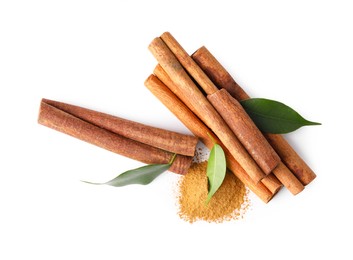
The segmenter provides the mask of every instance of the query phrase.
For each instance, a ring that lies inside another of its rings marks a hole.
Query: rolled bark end
[[[281,182],[293,195],[297,195],[299,193],[304,190],[304,186],[288,168],[281,162],[273,171],[274,174]]]
[[[261,180],[261,181],[272,194],[275,195],[283,186],[283,185],[273,173],[271,173]]]
[[[193,158],[194,157],[179,155],[177,155],[173,163],[169,169],[169,171],[179,174],[183,175],[187,174],[188,171],[191,165]]]
[[[301,183],[305,186],[312,182],[316,178],[316,174],[314,172],[306,163],[296,152],[285,139],[283,136],[275,134],[266,134],[266,138],[279,155],[281,157],[282,161],[295,176],[299,179]]]
[[[218,88],[223,88],[227,90],[232,96],[238,100],[248,99],[249,97],[245,91],[239,86],[228,72],[221,64],[209,51],[205,46],[203,46],[192,54],[193,59],[213,82]]]

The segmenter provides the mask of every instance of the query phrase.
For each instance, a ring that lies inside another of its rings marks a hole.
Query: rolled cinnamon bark
[[[288,168],[281,162],[280,163],[273,171],[273,173],[278,179],[293,195],[297,195],[299,193],[304,190],[304,186]]]
[[[225,152],[227,160],[227,167],[253,192],[262,200],[266,203],[270,201],[274,194],[280,189],[281,185],[272,193],[267,189],[263,183],[256,184],[242,168],[239,164],[233,157],[222,143],[204,123],[181,101],[173,92],[154,75],[150,75],[145,82],[145,86],[168,108],[183,124],[209,148],[211,149],[214,144],[212,138],[221,145]],[[262,180],[268,179],[267,177]]]
[[[180,114],[189,114],[182,109],[182,111],[178,111],[178,107],[186,106],[188,110],[194,110],[189,108],[193,106],[190,102],[180,105],[175,104],[175,108],[169,104],[174,104],[173,99],[173,94],[174,92],[174,99],[177,99],[181,102],[178,97],[181,93],[167,74],[159,64],[154,68],[154,73],[157,77],[172,93],[169,94],[172,95],[169,99],[163,95],[166,95],[167,90],[163,91],[165,87],[156,85],[153,89],[150,89],[161,101],[166,106],[168,107],[170,111],[178,117],[189,129],[191,131],[197,136],[199,137],[202,142],[206,144],[207,147],[212,147],[212,141],[207,134],[204,133],[207,131],[211,132],[200,120],[200,119],[196,117],[194,113],[190,111],[194,117],[188,116],[189,120],[185,120],[184,118],[181,118]],[[277,193],[282,186],[282,183],[271,173],[261,180],[261,181],[272,194]],[[240,166],[235,166],[232,170],[241,168],[241,171],[247,175],[244,171]],[[152,79],[145,82],[153,81],[151,82],[157,81]],[[200,122],[195,126],[194,121]],[[170,100],[169,101],[163,102],[164,99]],[[210,142],[207,146],[206,142]],[[199,127],[198,125],[204,125]],[[235,161],[234,157],[230,156],[234,159]]]
[[[247,152],[225,122],[209,102],[203,95],[192,80],[188,75],[174,55],[164,42],[160,38],[156,38],[149,44],[149,49],[162,67],[173,81],[183,95],[179,97],[184,103],[192,103],[195,114],[216,134],[229,151],[238,161],[241,166],[249,175],[254,181],[256,183],[266,176]]]
[[[250,98],[247,94],[234,80],[228,72],[219,62],[208,50],[206,47],[203,46],[200,48],[191,55],[192,58],[199,66],[212,81],[218,88],[223,88],[227,90],[233,97],[239,101]]]
[[[110,151],[147,164],[165,164],[169,162],[174,154],[124,137],[87,122],[44,102],[41,102],[38,120],[38,123],[74,137]],[[183,174],[187,173],[192,161],[192,157],[181,155],[177,155],[174,162],[169,170],[176,173]]]
[[[255,125],[249,118],[247,114],[238,102],[230,99],[231,95],[225,95],[225,92],[220,92],[211,80],[168,31],[161,35],[161,38],[173,53],[184,68],[206,93],[213,106],[222,117],[239,140],[265,174],[269,174],[278,164],[281,161],[279,157]],[[241,118],[243,120],[236,120]]]
[[[212,94],[218,91],[218,89],[210,79],[197,64],[189,55],[183,48],[169,32],[164,32],[160,37],[172,52],[180,63],[184,68],[195,80],[206,93],[208,95]]]
[[[261,180],[261,181],[270,192],[274,195],[283,187],[283,185],[273,173],[271,173]]]
[[[222,116],[225,121],[250,154],[262,169],[266,172],[270,172],[279,164],[280,158],[248,115],[240,103],[231,96],[225,89],[221,89],[213,94],[206,96],[211,103]]]
[[[271,145],[277,152],[281,158],[283,162],[303,185],[305,186],[312,182],[316,178],[316,174],[314,172],[306,163],[297,153],[285,139],[282,135],[276,134],[265,134],[265,136]]]
[[[195,151],[198,140],[195,136],[181,134],[174,132],[146,125],[129,120],[103,113],[80,107],[56,101],[45,99],[43,99],[43,102],[48,104],[68,113],[85,121],[127,138],[165,150],[173,153],[190,156],[194,156]]]
[[[233,97],[239,101],[250,98],[249,96],[235,81],[232,77],[213,55],[203,46],[195,52],[192,56],[193,59],[219,88],[225,88]],[[280,157],[282,161],[299,180],[303,185],[307,185],[316,178],[316,174],[313,171],[295,151],[285,139],[282,135],[274,134],[266,134],[264,135]]]

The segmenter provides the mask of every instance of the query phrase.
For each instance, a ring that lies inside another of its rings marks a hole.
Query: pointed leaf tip
[[[96,183],[85,181],[84,182],[89,184],[98,185],[108,185],[118,187],[134,184],[146,185],[150,183],[162,173],[166,171],[171,167],[171,163],[167,164],[153,164],[144,166],[131,170],[125,172],[119,175],[113,179],[107,182],[103,183]],[[174,160],[175,156],[173,156],[171,162]]]
[[[321,125],[321,123],[313,122],[305,119],[297,112],[293,109],[286,105],[280,102],[273,100],[261,98],[254,98],[241,101],[242,105],[248,114],[260,130],[265,133],[282,134],[288,133],[294,131],[303,126],[316,125]]]

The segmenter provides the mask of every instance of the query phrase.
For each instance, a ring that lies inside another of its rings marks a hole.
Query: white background
[[[352,259],[352,174],[352,143],[351,99],[353,59],[353,40],[352,36],[353,10],[348,1],[125,1],[6,1],[0,1],[0,119],[0,259],[272,259]],[[243,220],[220,224],[198,223],[190,224],[178,219],[174,191],[178,176],[168,172],[148,186],[132,186],[121,188],[86,185],[79,180],[104,181],[141,164],[85,143],[37,124],[37,116],[40,101],[43,97],[78,105],[183,133],[190,133],[142,84],[157,63],[147,49],[150,40],[169,30],[190,54],[204,44],[225,65],[241,86],[254,97],[264,97],[279,100],[291,106],[308,119],[321,122],[322,126],[306,127],[286,136],[319,177],[300,194],[294,197],[284,189],[267,205],[251,194],[252,207]]]

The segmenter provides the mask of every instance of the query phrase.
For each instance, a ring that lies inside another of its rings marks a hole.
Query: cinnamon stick
[[[249,98],[249,96],[235,81],[232,77],[213,55],[204,47],[200,47],[192,56],[193,59],[219,88],[224,88],[236,99],[240,101]],[[299,180],[303,185],[307,185],[316,178],[316,174],[313,171],[295,151],[285,139],[282,135],[274,134],[265,134],[265,136],[271,145],[279,155],[282,161]]]
[[[271,173],[261,180],[261,181],[270,192],[274,195],[283,187],[283,185],[273,173]]]
[[[262,169],[266,172],[270,172],[279,164],[280,158],[267,141],[263,135],[253,122],[239,102],[234,99],[224,88],[208,96],[208,99],[211,103],[222,116],[225,121],[235,134],[250,154]]]
[[[43,101],[41,102],[38,120],[38,123],[69,135],[110,151],[147,164],[163,164],[168,163],[174,154],[174,153],[169,152],[124,137],[101,128],[76,117],[68,113],[48,104]],[[169,170],[176,173],[183,174],[187,173],[192,161],[192,157],[181,155],[177,155],[174,162]]]
[[[239,140],[265,174],[269,174],[278,164],[281,161],[279,157],[252,121],[239,103],[224,92],[219,92],[218,89],[210,79],[169,32],[166,32],[161,35],[161,38],[173,53],[178,60],[185,69],[194,79],[206,93],[213,106],[222,117]]]
[[[227,167],[253,192],[262,200],[266,203],[269,202],[275,193],[280,187],[276,191],[272,193],[266,188],[264,184],[260,182],[256,184],[233,157],[223,144],[203,122],[180,100],[169,88],[154,75],[150,75],[145,82],[145,86],[168,108],[183,124],[209,148],[211,149],[213,145],[213,141],[212,138],[221,145],[225,152],[227,160]],[[268,179],[267,177],[262,180]]]
[[[314,172],[306,163],[297,153],[286,140],[282,135],[276,134],[266,134],[265,136],[271,145],[277,152],[281,158],[283,162],[303,185],[305,186],[312,182],[316,178],[316,174]]]
[[[152,87],[146,85],[149,81],[153,82],[158,81],[153,79],[147,80],[145,84],[162,102],[174,114],[185,124],[194,135],[198,136],[204,144],[211,149],[212,143],[209,137],[205,132],[209,131],[211,134],[211,130],[205,126],[195,114],[191,111],[190,112],[193,116],[186,117],[190,120],[185,120],[182,115],[187,114],[188,116],[189,113],[184,111],[181,107],[179,112],[179,107],[186,106],[187,110],[193,110],[188,108],[192,107],[192,103],[189,102],[184,104],[178,105],[178,101],[174,108],[172,104],[174,104],[173,99],[177,99],[179,100],[178,96],[182,94],[175,85],[174,83],[160,65],[158,64],[155,68],[153,72],[162,83],[170,90],[167,91],[164,86],[160,86],[157,83],[153,84],[149,83]],[[273,174],[269,174],[265,177],[261,181],[272,194],[277,193],[282,186],[282,184]],[[241,174],[246,174],[237,161],[234,165],[238,164],[240,166],[235,166],[230,170],[236,170],[240,168]],[[174,92],[168,95],[168,91]],[[215,140],[220,140],[214,136]],[[196,124],[193,122],[195,121],[199,122]],[[162,101],[167,98],[166,102]],[[164,95],[172,97],[164,97]],[[235,160],[231,155],[233,161]],[[153,85],[155,85],[154,89]]]
[[[83,120],[90,123],[127,138],[165,150],[173,153],[190,156],[194,156],[195,151],[198,140],[196,137],[190,135],[186,135],[150,126],[125,119],[107,114],[76,106],[56,101],[45,99],[42,100],[44,102]]]
[[[179,97],[184,103],[189,102],[193,104],[194,113],[215,133],[230,152],[238,161],[242,167],[256,183],[266,176],[257,165],[250,156],[221,117],[209,102],[203,95],[183,68],[172,52],[160,38],[156,38],[149,44],[149,49],[162,67],[173,81],[183,95]]]
[[[304,190],[304,186],[288,168],[288,167],[281,162],[280,163],[273,171],[273,173],[278,179],[293,195],[297,195],[299,193]]]
[[[249,97],[246,92],[237,84],[229,73],[213,55],[209,51],[205,46],[203,46],[200,48],[191,55],[192,58],[205,73],[218,88],[224,88],[237,100],[239,101],[250,98]]]

